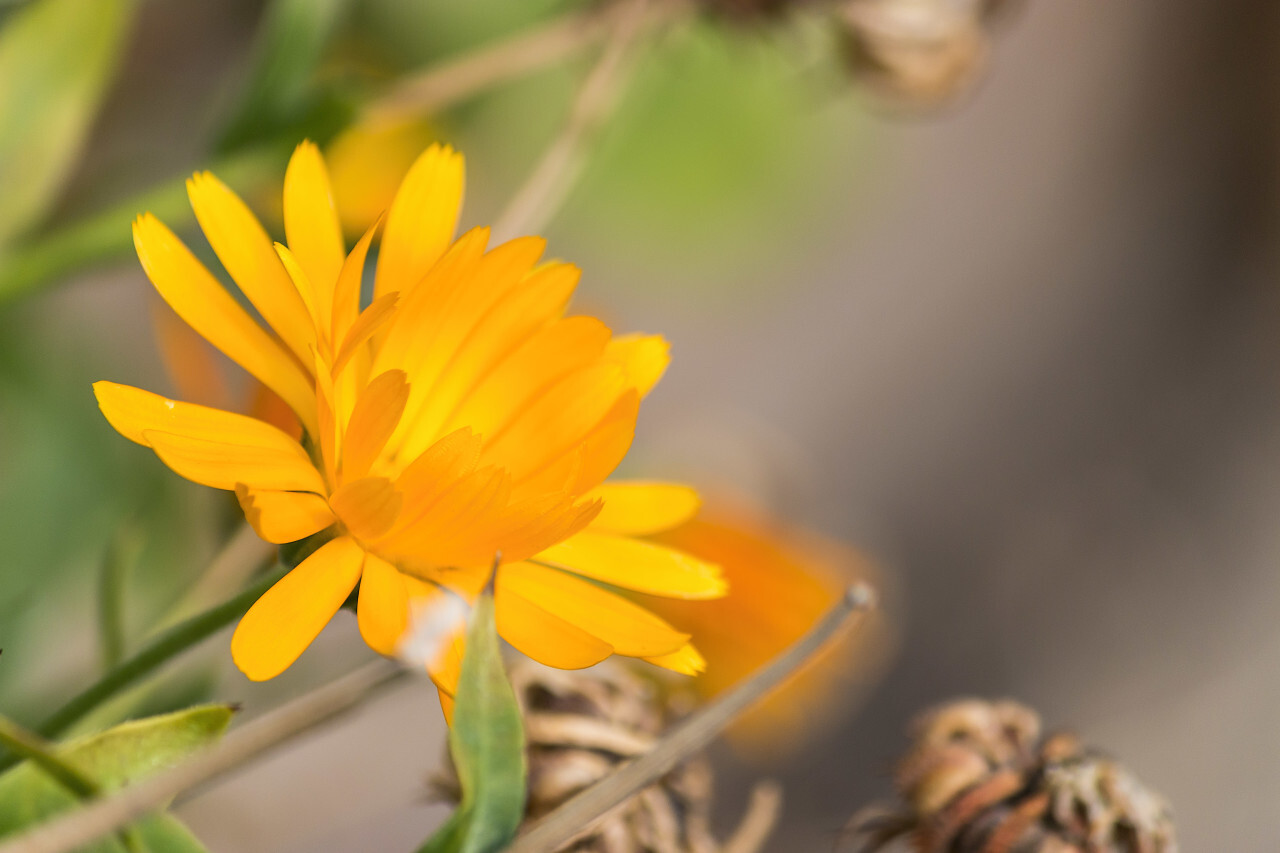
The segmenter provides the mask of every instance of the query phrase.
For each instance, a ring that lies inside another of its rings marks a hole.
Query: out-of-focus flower
[[[604,665],[585,672],[562,672],[521,661],[509,673],[524,717],[529,770],[526,821],[533,821],[550,812],[571,797],[605,778],[623,763],[649,751],[680,714],[679,702],[653,681],[628,668]],[[777,795],[770,785],[759,787],[753,805],[732,838],[722,844],[711,831],[713,797],[711,768],[704,756],[697,754],[612,811],[558,850],[579,853],[635,853],[642,850],[669,853],[750,853],[764,845],[777,814]],[[444,799],[456,802],[460,797],[459,784],[450,764],[434,784]]]
[[[646,601],[654,610],[688,630],[709,664],[695,684],[701,693],[710,697],[736,685],[803,636],[855,581],[868,581],[879,588],[881,581],[870,563],[848,547],[788,524],[730,499],[711,499],[693,520],[653,538],[722,566],[729,585],[728,597],[691,606],[686,602],[663,600]],[[762,703],[735,723],[729,732],[737,744],[752,753],[775,754],[816,736],[843,709],[849,686],[876,678],[892,646],[884,617],[877,611],[857,635],[839,637]]]
[[[704,665],[686,634],[606,587],[691,599],[719,598],[726,590],[718,566],[638,537],[681,524],[700,504],[691,488],[665,483],[601,483],[629,450],[641,397],[656,384],[668,363],[668,344],[657,336],[616,336],[594,317],[563,315],[580,276],[577,267],[557,261],[539,263],[546,242],[527,236],[487,250],[488,229],[477,228],[453,240],[463,189],[463,158],[446,147],[430,146],[411,167],[387,213],[371,304],[360,310],[363,272],[375,225],[347,256],[325,163],[314,144],[303,143],[290,161],[284,184],[284,223],[289,246],[275,244],[243,202],[210,173],[196,174],[187,186],[195,214],[216,255],[269,328],[259,325],[169,229],[148,213],[134,222],[135,245],[156,290],[184,321],[287,403],[307,433],[303,444],[262,420],[109,382],[94,384],[99,404],[111,424],[189,480],[237,493],[247,519],[263,539],[283,545],[326,531],[331,536],[247,612],[232,640],[233,658],[250,679],[271,679],[294,662],[359,584],[357,616],[365,641],[384,655],[394,653],[415,611],[441,596],[475,597],[494,573],[498,630],[513,646],[551,667],[584,668],[618,652],[691,674]],[[461,635],[429,665],[447,706],[457,680]]]
[[[851,829],[865,850],[882,850],[901,838],[917,853],[1002,853],[1007,850],[1034,853],[1177,853],[1176,833],[1168,804],[1116,761],[1084,748],[1073,734],[1059,734],[1040,740],[1041,722],[1034,710],[1014,702],[968,699],[950,702],[926,713],[913,725],[915,743],[898,767],[896,784],[908,807],[903,810],[870,809],[855,817]]]
[[[431,126],[419,119],[370,119],[350,126],[337,135],[326,147],[325,158],[329,167],[332,190],[343,232],[352,237],[362,234],[389,208],[404,176],[417,157],[434,139]]]

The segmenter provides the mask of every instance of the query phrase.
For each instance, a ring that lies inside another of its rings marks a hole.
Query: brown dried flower
[[[1033,710],[1014,702],[967,699],[951,702],[926,713],[913,726],[915,744],[900,763],[894,780],[907,808],[868,810],[854,817],[850,830],[863,851],[885,850],[900,841],[916,853],[1178,853],[1170,807],[1159,795],[1142,785],[1123,765],[1083,747],[1074,735],[1059,734],[1040,740],[1040,719]]]
[[[524,659],[511,667],[510,677],[524,716],[529,766],[526,824],[543,816],[579,792],[604,778],[621,764],[649,750],[682,710],[680,699],[668,695],[658,684],[613,661],[580,671],[553,670]],[[696,756],[589,826],[559,851],[578,853],[755,853],[767,838],[777,813],[778,794],[770,784],[760,787],[740,827],[729,841],[720,842],[711,834],[712,772],[704,756]],[[450,773],[435,784],[446,799],[458,800],[457,780]]]

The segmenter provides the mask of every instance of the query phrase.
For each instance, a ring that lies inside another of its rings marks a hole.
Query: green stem
[[[99,784],[73,766],[65,762],[56,754],[55,747],[37,734],[26,729],[10,719],[0,714],[0,743],[21,759],[29,760],[51,778],[80,799],[86,800],[98,797],[103,792]],[[122,828],[118,834],[120,842],[129,853],[143,853],[144,849],[140,837],[134,828]]]
[[[70,792],[81,798],[92,798],[102,793],[99,785],[72,766],[60,759],[54,752],[54,747],[37,734],[28,730],[6,717],[0,715],[0,742],[19,758],[29,760]]]
[[[287,567],[279,566],[256,579],[243,590],[228,600],[182,622],[163,632],[131,657],[123,661],[49,717],[36,731],[45,738],[57,737],[104,702],[170,660],[240,618],[256,600],[289,571]],[[0,771],[15,763],[13,759],[0,761]]]

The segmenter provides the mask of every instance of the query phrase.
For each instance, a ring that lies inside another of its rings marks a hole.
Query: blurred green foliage
[[[67,744],[58,750],[58,757],[108,792],[172,766],[195,752],[217,742],[229,724],[233,711],[224,704],[192,708],[172,714],[125,723],[102,733]],[[32,764],[24,763],[0,776],[0,837],[9,836],[77,806],[80,800]],[[205,849],[178,820],[165,814],[141,820],[137,828],[144,849],[158,853],[199,853]],[[83,850],[93,853],[124,853],[124,845],[115,837],[101,840]]]
[[[0,532],[5,548],[0,574],[0,702],[12,716],[29,719],[48,709],[52,701],[97,673],[95,575],[119,527],[133,524],[144,545],[125,592],[130,605],[124,628],[135,633],[146,628],[164,607],[176,599],[201,567],[216,531],[210,529],[217,496],[174,477],[144,449],[120,440],[100,416],[88,383],[115,371],[110,365],[123,363],[119,357],[105,358],[86,342],[67,339],[70,322],[41,322],[32,305],[0,315]]]
[[[239,102],[226,122],[217,146],[222,153],[235,151],[248,144],[275,139],[294,146],[304,135],[324,142],[351,118],[353,108],[333,88],[323,86],[317,73],[330,42],[348,14],[352,0],[276,0],[268,5],[258,31],[252,60]]]
[[[0,256],[4,246],[36,224],[48,213],[73,171],[118,60],[136,5],[136,0],[37,0],[11,14],[0,31]]]

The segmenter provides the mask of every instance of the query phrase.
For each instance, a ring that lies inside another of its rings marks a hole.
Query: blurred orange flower
[[[805,634],[854,581],[866,581],[879,590],[884,582],[872,564],[847,546],[788,524],[731,498],[710,499],[693,520],[652,538],[722,566],[729,588],[728,597],[694,606],[680,601],[645,599],[646,606],[689,631],[693,641],[707,658],[707,670],[695,681],[699,692],[710,698],[739,683]],[[750,753],[765,755],[783,752],[812,737],[845,710],[855,689],[879,677],[893,644],[885,617],[877,610],[856,634],[837,637],[786,684],[735,723],[730,733],[735,743]]]

